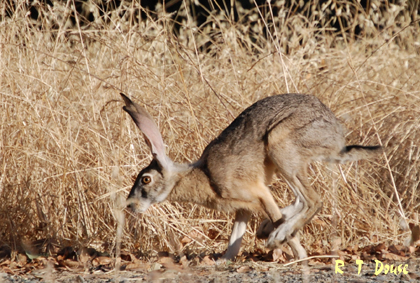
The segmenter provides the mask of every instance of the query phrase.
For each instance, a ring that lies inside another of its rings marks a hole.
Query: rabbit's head
[[[143,133],[146,142],[150,149],[153,156],[152,162],[139,173],[127,199],[128,208],[135,212],[140,213],[146,211],[151,204],[161,202],[167,198],[173,186],[172,182],[173,164],[172,160],[165,154],[165,150],[162,138],[158,128],[152,118],[143,107],[133,102],[125,95],[121,93],[126,105],[122,108],[131,116],[138,127]]]
[[[161,202],[166,199],[171,190],[171,186],[168,186],[166,180],[165,176],[166,170],[162,168],[157,160],[153,159],[151,163],[139,173],[127,199],[128,208],[134,212],[139,213],[145,212],[151,204]]]

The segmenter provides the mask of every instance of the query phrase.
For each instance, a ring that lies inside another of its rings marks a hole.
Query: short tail
[[[339,154],[339,162],[344,163],[344,162],[355,161],[363,159],[367,159],[375,157],[379,155],[383,150],[381,146],[367,146],[355,145],[351,145],[343,148],[343,149]]]

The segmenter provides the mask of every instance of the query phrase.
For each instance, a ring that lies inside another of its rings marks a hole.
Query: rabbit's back
[[[322,149],[321,155],[332,148],[337,149],[345,145],[344,136],[344,129],[330,109],[314,96],[302,94],[285,94],[268,97],[258,101],[246,109],[215,139],[206,147],[200,160],[213,183],[214,187],[221,196],[231,198],[244,197],[238,189],[246,183],[255,181],[264,182],[266,170],[271,164],[268,153],[271,147],[275,147],[275,143],[284,140],[292,144],[299,150],[299,154],[311,155],[307,158],[318,159],[317,154],[314,150]]]

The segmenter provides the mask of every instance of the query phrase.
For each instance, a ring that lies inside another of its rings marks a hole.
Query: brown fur
[[[192,167],[182,174],[184,176],[176,184],[171,191],[167,200],[181,202],[192,202],[206,207],[211,209],[228,212],[234,212],[240,209],[254,210],[259,209],[259,203],[252,202],[252,200],[235,199],[223,197],[217,194],[211,185],[209,179],[200,167]]]

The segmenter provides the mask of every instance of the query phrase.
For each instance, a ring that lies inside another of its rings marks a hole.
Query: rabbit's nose
[[[136,212],[137,205],[135,203],[131,203],[127,205],[127,209],[128,209],[132,212]]]

